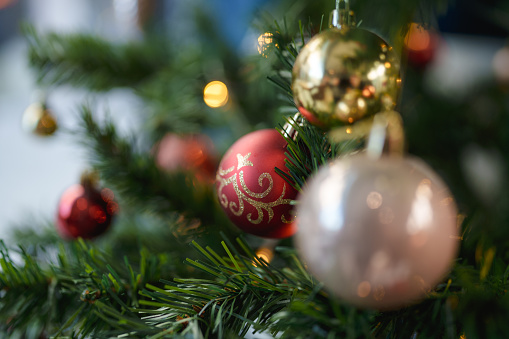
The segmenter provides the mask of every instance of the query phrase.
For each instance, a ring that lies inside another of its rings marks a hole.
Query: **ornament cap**
[[[353,11],[350,11],[349,4],[349,0],[336,0],[336,8],[330,13],[329,20],[329,28],[337,28],[343,30],[345,30],[351,27],[355,26],[354,13]]]
[[[300,113],[296,113],[292,118],[288,118],[287,122],[284,125],[282,131],[283,136],[291,137],[294,141],[295,140],[298,134],[298,132],[295,127],[296,126],[302,126],[303,124],[303,118],[301,114]]]
[[[384,152],[394,155],[402,156],[404,151],[404,135],[402,118],[398,112],[394,111],[385,111],[379,113],[374,116],[372,126],[369,134],[367,148],[367,156],[375,160],[381,157]]]
[[[99,180],[99,176],[97,172],[92,170],[85,170],[81,175],[80,179],[80,183],[84,188],[85,190],[96,189],[96,187],[98,187]]]

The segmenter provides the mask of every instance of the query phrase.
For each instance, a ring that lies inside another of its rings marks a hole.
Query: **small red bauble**
[[[82,183],[71,186],[62,195],[58,206],[57,217],[57,229],[61,236],[68,239],[81,237],[87,239],[94,238],[104,233],[109,227],[118,210],[118,205],[115,201],[113,192],[106,188],[99,191],[89,180],[82,180]]]
[[[213,183],[217,164],[215,152],[212,142],[206,135],[191,135],[181,136],[171,133],[167,133],[161,140],[157,146],[156,153],[156,162],[160,169],[171,172],[178,170],[193,171],[197,179],[203,182]]]
[[[409,64],[417,68],[425,68],[433,61],[440,41],[439,35],[432,30],[428,30],[416,23],[412,23],[406,36],[404,42],[404,49],[407,55]]]
[[[257,236],[269,238],[287,238],[296,232],[291,202],[297,195],[297,191],[290,185],[275,171],[276,167],[286,172],[285,159],[286,141],[276,129],[264,129],[247,134],[235,142],[226,153],[220,163],[216,176],[216,189],[221,206],[232,222],[243,231]]]

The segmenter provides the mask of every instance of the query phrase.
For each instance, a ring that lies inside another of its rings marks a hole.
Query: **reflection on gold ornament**
[[[341,125],[349,124],[382,111],[391,109],[395,106],[399,90],[399,60],[392,47],[374,33],[361,29],[341,29],[333,28],[319,34],[312,38],[299,54],[294,65],[293,72],[292,88],[295,102],[300,113],[313,124],[326,128]]]
[[[206,104],[210,107],[215,108],[224,106],[228,101],[229,98],[227,86],[223,82],[219,81],[212,81],[205,86],[204,91],[203,97]]]
[[[55,118],[45,105],[41,103],[33,103],[26,109],[23,115],[22,120],[22,126],[25,131],[41,136],[49,136],[53,134],[57,129],[57,123]]]

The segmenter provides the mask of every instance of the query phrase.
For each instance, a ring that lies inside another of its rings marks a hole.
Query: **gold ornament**
[[[295,103],[300,113],[306,117],[312,124],[327,128],[349,124],[382,111],[393,109],[396,103],[399,90],[400,68],[399,60],[392,47],[387,44],[384,40],[375,34],[363,29],[345,27],[341,29],[335,28],[329,29],[313,37],[305,47],[300,51],[293,68],[292,86]]]
[[[22,122],[23,129],[27,131],[35,134],[41,136],[49,136],[53,134],[57,129],[57,125],[56,118],[52,114],[47,108],[45,104],[39,103],[34,103],[28,106],[23,115]]]

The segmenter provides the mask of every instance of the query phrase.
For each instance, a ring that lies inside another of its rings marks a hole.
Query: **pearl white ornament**
[[[336,161],[320,170],[308,183],[300,197],[297,211],[298,229],[295,241],[300,255],[310,271],[332,293],[359,307],[382,309],[395,309],[418,301],[443,278],[450,268],[457,251],[459,237],[456,222],[457,213],[455,203],[447,187],[435,172],[419,159],[384,156],[376,160],[361,156],[354,156]]]

